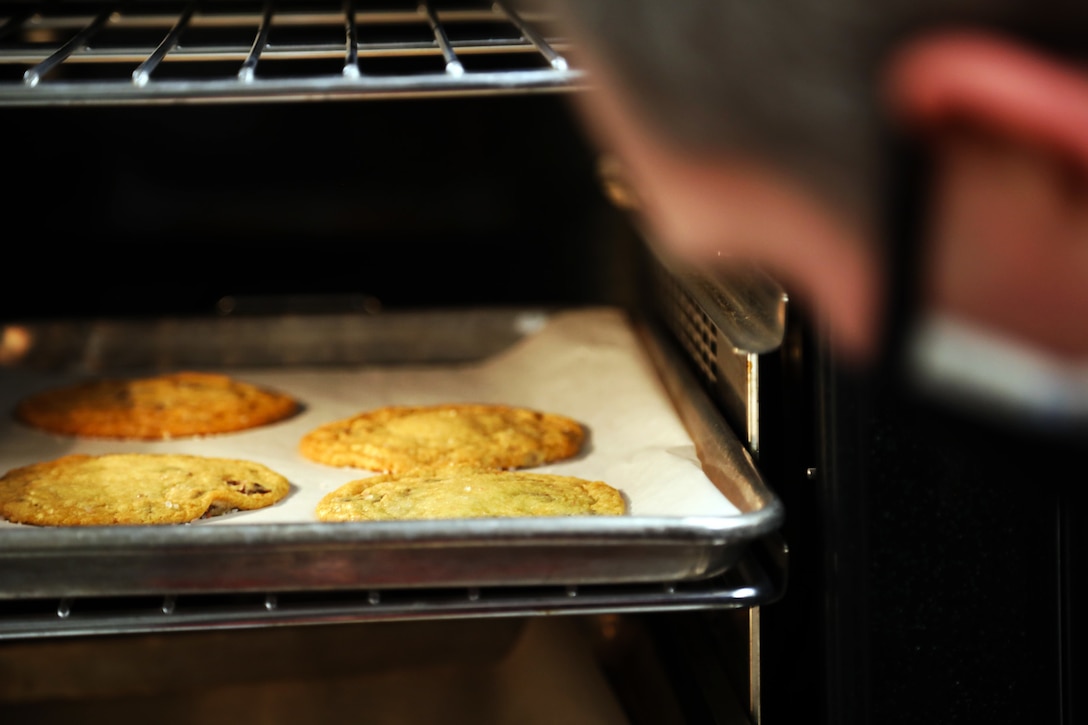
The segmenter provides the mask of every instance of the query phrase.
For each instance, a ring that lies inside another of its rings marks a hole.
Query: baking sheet
[[[770,526],[763,504],[777,503],[764,489],[754,493],[745,487],[761,486],[753,470],[740,472],[731,483],[742,492],[738,501],[726,497],[721,481],[711,481],[689,428],[675,406],[642,340],[623,311],[609,307],[525,314],[514,319],[522,338],[483,359],[433,363],[418,360],[402,364],[328,360],[252,366],[243,358],[201,367],[290,393],[303,402],[304,410],[292,419],[258,429],[209,437],[147,442],[74,439],[31,430],[6,415],[0,425],[0,465],[4,470],[70,453],[147,452],[187,453],[256,460],[287,476],[293,487],[286,499],[267,509],[235,513],[173,527],[91,527],[94,531],[78,532],[0,522],[0,547],[22,557],[61,556],[66,541],[102,546],[102,556],[146,544],[150,552],[166,555],[188,542],[177,531],[220,528],[244,532],[248,542],[259,528],[261,545],[269,548],[265,585],[276,580],[275,548],[307,543],[309,555],[321,556],[322,542],[333,542],[340,556],[348,545],[380,542],[386,553],[409,554],[399,562],[416,570],[402,575],[414,585],[463,583],[474,578],[471,562],[450,566],[462,543],[477,554],[480,582],[535,582],[539,565],[548,568],[548,579],[599,580],[608,578],[708,576],[733,560],[730,545]],[[515,521],[489,520],[332,524],[317,522],[312,513],[320,497],[348,481],[377,474],[360,469],[332,467],[308,461],[298,453],[299,438],[316,427],[382,405],[489,401],[560,413],[580,421],[587,429],[586,447],[578,457],[533,469],[608,482],[623,492],[630,510],[624,517],[580,517]],[[87,377],[86,363],[65,369],[10,365],[0,374],[0,407],[8,411],[27,393]],[[386,584],[398,578],[390,569],[372,573],[366,557],[351,560],[352,576],[362,585],[371,573]],[[521,571],[504,547],[501,572],[495,571],[488,543],[503,547],[518,546],[527,566]],[[12,537],[30,530],[55,532],[48,540],[39,535],[31,542]],[[188,539],[226,548],[237,538]],[[184,336],[176,327],[170,343],[184,349]],[[104,370],[99,375],[139,374],[136,369]],[[602,547],[607,556],[586,556],[586,547]],[[617,568],[616,559],[637,556],[642,559]],[[341,567],[332,583],[343,585],[345,574]],[[337,528],[331,539],[319,530]],[[548,554],[546,565],[531,558]],[[45,542],[49,552],[33,549]]]

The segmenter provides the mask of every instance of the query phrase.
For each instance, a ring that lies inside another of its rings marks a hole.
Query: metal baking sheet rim
[[[94,527],[66,530],[5,531],[0,573],[0,599],[22,597],[166,594],[482,586],[576,585],[709,579],[726,571],[740,558],[745,542],[778,526],[778,503],[748,515],[710,519],[664,519],[570,520],[557,527],[554,522],[535,520],[289,524],[190,529],[135,526],[122,529]]]
[[[0,534],[0,600],[28,597],[66,597],[274,591],[648,583],[704,580],[725,573],[741,558],[748,542],[778,529],[785,513],[780,501],[764,484],[738,440],[723,424],[699,386],[661,338],[648,328],[641,328],[641,337],[694,440],[701,444],[708,476],[720,469],[743,502],[742,513],[728,516],[580,517],[565,519],[514,519],[236,525],[231,527],[149,526],[8,529]],[[481,319],[494,324],[491,314]]]

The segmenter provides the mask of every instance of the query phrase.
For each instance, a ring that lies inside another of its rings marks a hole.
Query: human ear
[[[965,121],[1011,138],[1051,147],[1083,166],[1088,167],[1088,72],[1006,36],[979,31],[947,31],[930,33],[904,44],[891,58],[887,67],[885,90],[893,115],[916,129],[933,129]]]
[[[923,142],[931,157],[932,173],[919,263],[919,306],[938,311],[1066,357],[1088,359],[1088,235],[1088,74],[1009,38],[973,33],[945,33],[919,39],[901,49],[889,67],[887,91],[896,117]]]
[[[1058,404],[1080,415],[1088,413],[1088,226],[1088,77],[1074,66],[1017,40],[992,34],[949,32],[918,38],[899,49],[889,64],[884,88],[893,117],[929,158],[918,232],[917,297],[913,336],[908,352],[916,377],[959,393],[973,388],[988,398],[1036,408],[1052,417]]]

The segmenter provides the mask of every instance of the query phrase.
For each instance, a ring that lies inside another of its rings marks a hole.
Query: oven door
[[[3,287],[2,372],[9,393],[26,377],[177,365],[240,365],[274,375],[301,365],[331,369],[346,364],[463,367],[501,351],[555,316],[622,312],[638,351],[690,438],[715,494],[737,506],[737,516],[634,517],[612,528],[409,530],[381,543],[389,557],[375,557],[368,532],[336,537],[295,521],[254,532],[225,526],[192,532],[4,532],[0,617],[0,671],[8,673],[4,710],[51,722],[97,706],[117,720],[215,721],[260,712],[264,721],[337,718],[360,707],[417,720],[452,711],[465,721],[551,722],[560,710],[588,722],[679,722],[695,700],[677,678],[695,660],[670,661],[661,625],[703,626],[690,613],[723,612],[731,634],[710,646],[712,658],[728,661],[718,696],[736,723],[759,715],[759,610],[785,593],[785,547],[777,536],[785,508],[759,469],[758,352],[736,352],[729,335],[748,335],[737,322],[779,319],[784,298],[773,293],[753,316],[721,297],[718,283],[677,278],[657,266],[569,115],[565,97],[584,88],[586,78],[563,57],[568,47],[544,16],[519,16],[503,3],[133,3],[12,1],[0,19],[0,108],[20,182],[3,203],[39,239],[66,239],[62,248],[26,240],[17,263],[37,284]],[[531,565],[511,568],[504,558],[513,546]],[[437,696],[426,702],[410,694],[421,681]],[[719,367],[709,389],[699,371]]]

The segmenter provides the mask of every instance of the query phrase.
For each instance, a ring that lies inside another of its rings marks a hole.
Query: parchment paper
[[[279,389],[297,397],[304,405],[303,412],[290,420],[254,430],[208,437],[149,442],[131,442],[79,439],[37,432],[13,420],[10,412],[20,398],[32,392],[79,379],[75,376],[15,369],[0,371],[0,406],[6,413],[0,423],[0,469],[5,470],[71,453],[166,452],[249,459],[260,462],[288,477],[293,487],[286,499],[267,509],[229,514],[192,523],[199,526],[316,521],[312,513],[320,497],[349,481],[376,474],[361,469],[332,467],[305,460],[298,452],[298,440],[317,426],[384,405],[478,402],[518,405],[570,416],[587,427],[586,449],[577,458],[533,469],[603,481],[621,490],[627,499],[631,516],[726,516],[740,513],[703,474],[693,445],[623,312],[608,307],[562,312],[540,318],[539,328],[507,350],[480,363],[436,366],[341,366],[256,368],[232,367],[219,370],[242,380]],[[0,528],[20,525],[0,520]]]

